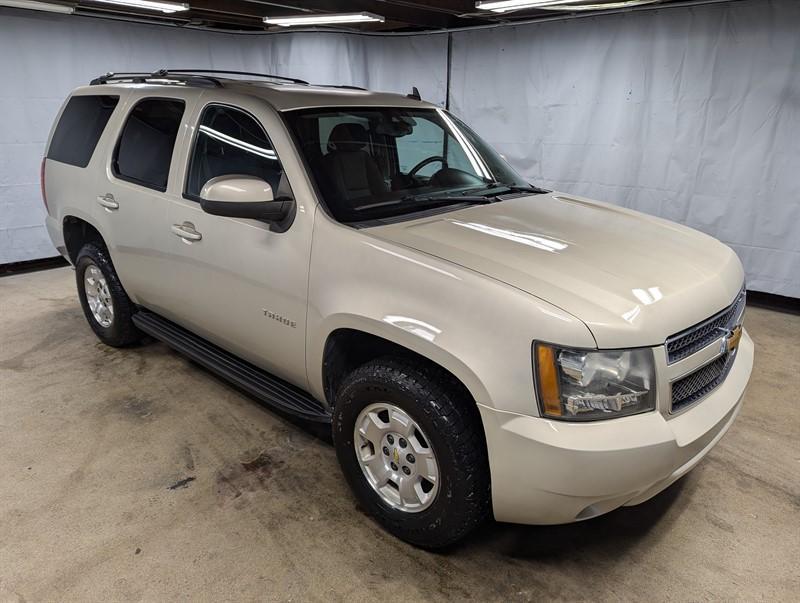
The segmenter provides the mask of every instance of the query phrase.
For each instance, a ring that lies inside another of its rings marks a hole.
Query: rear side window
[[[242,110],[220,105],[210,105],[203,112],[199,125],[189,168],[185,193],[188,198],[197,200],[203,187],[210,179],[220,176],[242,174],[260,178],[271,185],[276,197],[282,189],[283,168],[267,134],[256,119]]]
[[[185,105],[183,101],[175,99],[146,99],[139,102],[130,112],[119,139],[113,160],[114,174],[120,178],[143,186],[165,192],[173,150],[183,114]]]
[[[94,96],[73,96],[66,105],[56,128],[48,151],[47,158],[78,167],[85,168],[88,164],[107,123],[119,100],[119,96],[98,95]]]

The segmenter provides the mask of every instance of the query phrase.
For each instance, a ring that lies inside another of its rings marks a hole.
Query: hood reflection
[[[658,286],[654,287],[651,287],[647,289],[635,288],[631,290],[633,294],[643,305],[651,305],[663,299],[663,294]]]
[[[470,222],[470,223],[461,222],[456,220],[450,220],[450,223],[467,228],[492,236],[501,238],[552,253],[562,251],[569,246],[567,243],[540,235],[533,233],[526,233],[508,229],[502,229],[483,224]]]

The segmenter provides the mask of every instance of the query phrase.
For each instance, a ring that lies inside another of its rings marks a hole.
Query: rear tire
[[[123,347],[137,343],[143,335],[135,326],[131,318],[136,311],[136,307],[126,293],[115,271],[107,250],[102,246],[95,243],[87,243],[80,250],[76,259],[76,282],[82,308],[92,330],[103,343],[115,347]]]
[[[345,476],[360,505],[388,531],[405,541],[424,548],[437,549],[456,543],[484,521],[490,511],[490,478],[485,441],[479,415],[474,402],[459,384],[446,372],[418,361],[403,359],[384,358],[368,362],[347,376],[339,389],[333,416],[333,438],[338,458]],[[402,427],[410,418],[411,430]],[[434,486],[426,479],[426,475],[436,482]]]

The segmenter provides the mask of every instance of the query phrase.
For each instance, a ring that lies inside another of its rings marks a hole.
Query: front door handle
[[[119,204],[115,199],[113,195],[109,193],[105,194],[97,197],[97,202],[108,211],[118,210]]]
[[[192,223],[188,222],[184,222],[181,224],[172,224],[171,229],[172,233],[182,238],[186,242],[198,241],[202,239],[202,235],[197,231]]]

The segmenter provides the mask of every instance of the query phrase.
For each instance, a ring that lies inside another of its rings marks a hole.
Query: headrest
[[[329,152],[340,151],[351,152],[360,150],[368,143],[368,134],[366,129],[361,124],[355,123],[341,123],[334,127],[328,139],[327,148]]]

